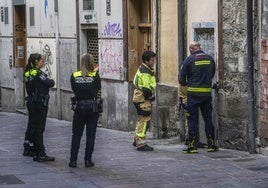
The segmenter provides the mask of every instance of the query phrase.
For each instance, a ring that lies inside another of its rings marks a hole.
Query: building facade
[[[249,130],[248,91],[247,10],[247,1],[237,0],[228,1],[224,0],[203,0],[201,4],[193,0],[124,0],[120,1],[102,0],[67,0],[63,1],[53,0],[1,0],[0,5],[0,65],[1,109],[7,111],[14,111],[25,108],[24,95],[23,72],[27,59],[31,53],[37,52],[43,54],[46,61],[45,72],[56,81],[56,85],[51,91],[49,116],[61,119],[72,120],[72,112],[70,108],[70,98],[72,94],[70,86],[70,74],[80,67],[79,61],[82,54],[88,52],[92,53],[99,65],[102,82],[102,96],[104,100],[104,111],[101,119],[103,127],[127,131],[133,131],[136,123],[136,112],[132,102],[134,74],[141,63],[141,55],[144,50],[154,50],[157,54],[157,64],[155,68],[157,79],[156,100],[154,106],[151,130],[155,137],[163,137],[176,136],[181,131],[178,122],[178,72],[185,57],[189,54],[188,49],[189,43],[194,40],[199,41],[203,50],[214,57],[217,65],[217,71],[214,82],[218,84],[218,89],[213,91],[214,122],[219,145],[222,147],[243,150],[247,150],[249,145],[248,138]],[[254,48],[254,134],[256,147],[264,147],[268,145],[267,84],[268,22],[267,18],[268,8],[268,0],[254,1],[252,5],[254,34],[253,40]],[[200,118],[200,129],[201,141],[205,143],[204,124]]]

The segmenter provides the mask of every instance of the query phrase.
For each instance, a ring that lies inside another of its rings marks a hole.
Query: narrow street
[[[139,188],[143,187],[150,188],[168,188],[203,187],[210,188],[214,187],[247,188],[263,188],[268,187],[268,157],[259,154],[253,155],[241,151],[221,149],[216,153],[207,153],[205,149],[200,149],[199,154],[189,155],[182,154],[181,150],[185,146],[177,144],[175,139],[159,140],[149,139],[149,144],[155,147],[155,152],[138,152],[132,146],[132,133],[111,130],[99,128],[97,132],[95,151],[93,155],[93,160],[96,166],[92,168],[84,168],[83,153],[84,155],[85,134],[81,143],[80,152],[78,163],[78,168],[72,169],[68,167],[71,136],[71,122],[52,119],[48,119],[45,135],[45,143],[48,154],[57,157],[55,162],[40,163],[34,162],[31,158],[22,156],[24,133],[26,128],[27,116],[19,114],[0,112],[0,187],[7,188],[37,188],[60,187],[67,188],[71,187],[108,188]]]

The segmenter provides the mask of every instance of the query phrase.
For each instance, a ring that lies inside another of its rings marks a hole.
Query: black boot
[[[92,167],[94,166],[94,164],[91,160],[90,158],[90,160],[86,160],[85,163],[85,168]]]
[[[23,156],[30,156],[31,154],[30,146],[29,143],[24,143],[24,147]]]
[[[43,155],[37,155],[36,157],[36,161],[34,158],[35,161],[42,162],[51,161],[55,161],[55,157],[52,157],[45,154],[41,154]]]
[[[69,166],[69,167],[74,168],[78,167],[77,166],[77,161],[70,161]]]
[[[195,134],[190,134],[189,132],[189,144],[187,148],[183,149],[183,153],[186,154],[193,154],[198,153],[197,147],[197,143]]]
[[[146,144],[145,145],[139,146],[137,147],[137,151],[154,151],[154,148],[149,146]]]
[[[137,146],[136,141],[135,139],[132,144],[135,148]]]
[[[219,150],[219,149],[216,145],[214,139],[215,138],[210,135],[207,136],[207,141],[208,145],[207,152],[214,152]]]

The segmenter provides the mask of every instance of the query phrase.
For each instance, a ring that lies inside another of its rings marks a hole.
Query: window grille
[[[94,10],[94,0],[83,0],[83,10]]]
[[[35,20],[34,11],[34,7],[30,7],[29,9],[30,17],[30,26],[35,26]]]
[[[4,22],[5,24],[9,24],[8,13],[8,7],[4,7]]]
[[[99,54],[98,41],[98,30],[89,30],[87,35],[88,40],[87,44],[88,42],[88,52],[92,54],[96,63],[100,62],[99,61],[99,57],[98,59]]]

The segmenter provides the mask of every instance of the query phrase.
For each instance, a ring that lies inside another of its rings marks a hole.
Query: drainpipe
[[[253,53],[253,0],[247,0],[247,33],[248,53],[248,111],[249,115],[248,120],[249,118],[248,129],[248,145],[249,153],[256,153],[255,143],[255,139],[254,110],[254,72]]]
[[[178,0],[178,4],[177,2],[178,8],[178,64],[179,62],[178,68],[180,71],[180,66],[181,66],[186,54],[184,49],[185,43],[185,13],[186,15],[185,8],[185,0]]]
[[[60,57],[59,40],[59,19],[58,4],[58,0],[54,0],[54,4],[55,18],[55,33],[56,51],[56,85],[57,89],[56,91],[57,107],[58,115],[57,113],[58,119],[62,119],[62,110],[61,99],[60,82]]]
[[[79,0],[76,0],[76,29],[77,45],[77,70],[81,69],[80,68],[80,24],[79,9]]]

